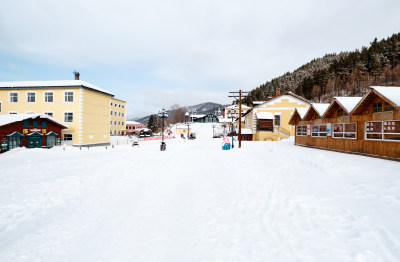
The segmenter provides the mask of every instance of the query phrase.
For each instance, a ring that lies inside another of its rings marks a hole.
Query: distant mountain
[[[200,104],[191,106],[183,106],[192,114],[195,109],[198,115],[199,114],[204,114],[215,113],[219,107],[221,111],[228,105],[224,105],[216,103],[210,102]],[[148,124],[147,123],[150,117],[150,115],[141,118],[137,118],[137,117],[129,119],[131,121],[136,121],[144,124]],[[171,110],[167,110],[168,114],[171,114]]]

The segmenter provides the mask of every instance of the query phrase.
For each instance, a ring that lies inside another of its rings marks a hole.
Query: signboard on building
[[[0,147],[1,151],[7,151],[8,149],[8,141],[6,140],[2,140],[0,143]]]

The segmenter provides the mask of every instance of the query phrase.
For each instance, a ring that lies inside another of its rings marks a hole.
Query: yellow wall
[[[126,133],[126,102],[124,101],[113,98],[111,98],[109,102],[109,121],[112,121],[112,125],[110,125],[110,128],[108,132],[113,135],[125,135]],[[112,114],[111,116],[111,112],[112,110]]]

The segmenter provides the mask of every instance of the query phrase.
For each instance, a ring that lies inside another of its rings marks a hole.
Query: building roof
[[[241,130],[241,134],[244,135],[253,134],[253,133],[252,129],[246,128],[242,128]],[[238,128],[237,129],[238,131]]]
[[[66,128],[69,128],[65,124],[46,114],[42,113],[43,114],[4,114],[0,115],[0,126],[2,126],[16,122],[19,122],[28,119],[33,119],[38,117],[42,118],[46,118]]]
[[[223,109],[239,109],[239,105],[230,105],[232,106],[228,106]],[[248,109],[252,108],[243,104],[241,106],[243,111],[243,109]]]
[[[319,116],[323,116],[325,112],[328,108],[331,105],[328,103],[312,103],[311,105],[319,115]]]
[[[94,85],[84,81],[80,80],[59,80],[57,81],[22,81],[4,82],[0,82],[0,89],[3,88],[41,88],[48,87],[46,88],[57,87],[85,87],[89,89],[114,96],[113,94]]]
[[[256,112],[256,115],[258,119],[274,119],[274,117],[273,113],[269,112]]]
[[[140,125],[144,125],[143,124],[135,121],[126,121],[126,124]]]
[[[297,111],[301,119],[303,119],[308,110],[308,108],[296,108],[295,110]]]
[[[390,86],[391,87],[385,86],[372,86],[369,88],[373,89],[388,99],[392,102],[398,107],[400,107],[400,87],[396,87]]]
[[[335,100],[349,113],[351,112],[360,101],[363,98],[361,97],[334,97]]]

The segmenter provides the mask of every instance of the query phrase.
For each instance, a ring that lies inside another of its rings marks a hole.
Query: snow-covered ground
[[[167,151],[159,151],[159,141],[140,142],[140,147],[121,145],[114,148],[98,148],[82,149],[67,147],[48,150],[36,149],[19,149],[0,155],[0,261],[185,261],[264,261],[400,261],[400,163],[385,160],[293,146],[293,140],[277,142],[244,142],[241,149],[221,151],[221,139],[212,139],[212,125],[201,124],[192,126],[199,139],[188,141],[181,139],[167,140]]]

